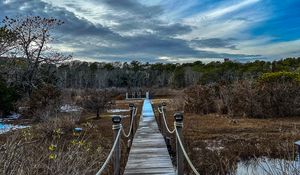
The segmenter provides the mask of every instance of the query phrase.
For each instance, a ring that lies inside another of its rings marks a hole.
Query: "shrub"
[[[50,84],[46,84],[44,85],[38,89],[34,90],[28,102],[29,110],[24,114],[27,116],[32,117],[37,120],[43,119],[40,117],[43,116],[45,117],[43,118],[47,118],[52,116],[57,113],[58,110],[60,105],[61,95],[61,91],[55,86]],[[47,113],[49,115],[44,115]]]
[[[14,110],[14,104],[19,97],[19,96],[14,88],[10,87],[11,88],[7,87],[6,83],[0,76],[0,115],[1,117],[1,113],[6,114],[7,114],[11,111]]]
[[[107,90],[102,90],[88,89],[84,92],[83,96],[83,100],[81,102],[81,106],[85,109],[93,112],[96,113],[96,117],[99,118],[101,113],[105,111],[105,109],[109,108],[111,103],[110,103],[112,99],[114,93]]]
[[[262,116],[263,115],[267,117],[279,117],[296,116],[300,115],[300,73],[284,72],[276,72],[274,73],[267,73],[262,75],[258,80],[257,88],[258,98],[257,100],[261,107],[263,112]]]
[[[222,105],[227,113],[232,116],[251,116],[255,115],[257,109],[257,103],[255,102],[256,96],[256,91],[254,83],[250,81],[237,81],[232,84],[220,86],[219,94],[221,99]]]
[[[215,98],[215,92],[213,86],[197,85],[196,86],[192,86],[188,88],[184,91],[185,95],[185,104],[184,111],[186,112],[190,112],[200,114],[206,114],[217,111],[216,110],[216,105],[214,100]]]

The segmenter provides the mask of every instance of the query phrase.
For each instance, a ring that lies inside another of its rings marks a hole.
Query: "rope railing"
[[[111,149],[109,154],[104,163],[100,169],[96,174],[97,175],[101,175],[107,166],[112,157],[114,151],[115,151],[117,144],[118,141],[120,137],[121,133],[121,128],[118,132],[117,136],[114,141],[114,143],[112,149]]]
[[[198,172],[193,164],[190,159],[184,147],[180,137],[177,129],[175,129],[176,137],[177,138],[182,151],[185,157],[185,158],[187,161],[189,165],[193,171],[196,175],[200,175],[200,173]],[[174,126],[176,127],[176,122],[174,122]]]
[[[113,121],[113,125],[112,128],[114,131],[115,132],[114,137],[114,142],[109,154],[105,161],[99,170],[96,174],[96,175],[100,175],[104,172],[113,156],[114,152],[115,153],[114,158],[114,175],[119,175],[120,173],[120,154],[121,156],[120,150],[120,146],[121,132],[125,138],[130,138],[128,137],[133,136],[133,124],[136,118],[135,117],[137,113],[137,109],[134,104],[130,104],[131,116],[130,124],[130,128],[127,135],[121,123],[121,117],[119,116],[113,116],[112,121]]]
[[[163,114],[162,115],[165,126],[165,127],[170,134],[173,134],[175,132],[175,128],[172,130],[170,130],[170,128],[168,126],[165,115],[164,110],[162,105],[161,110],[159,106],[158,108],[159,113]]]
[[[126,134],[124,129],[122,126],[122,132],[124,137],[129,138],[130,137],[132,133],[133,125],[137,112],[137,108],[133,108],[134,112],[132,112],[131,117],[130,130],[129,128],[128,134]]]
[[[165,104],[161,105],[158,108],[159,113],[162,114],[162,117],[164,121],[163,123],[164,123],[162,127],[166,128],[167,131],[171,134],[175,132],[176,138],[176,147],[177,165],[177,174],[179,175],[184,174],[183,169],[183,160],[182,153],[192,170],[196,175],[200,175],[200,174],[196,169],[189,157],[186,151],[181,138],[182,138],[182,134],[181,130],[183,126],[183,114],[181,113],[175,113],[174,116],[175,120],[174,125],[174,130],[170,130],[166,121],[165,113],[164,108]]]
[[[135,117],[137,114],[138,108],[136,107],[133,109],[135,110],[134,115]]]

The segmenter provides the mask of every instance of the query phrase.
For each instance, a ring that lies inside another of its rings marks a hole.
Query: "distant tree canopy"
[[[256,79],[264,73],[279,72],[300,72],[300,58],[288,58],[282,60],[270,62],[262,61],[257,61],[246,63],[230,62],[212,62],[205,64],[199,61],[192,63],[179,64],[165,63],[167,64],[159,63],[149,64],[136,61],[129,63],[125,62],[125,63],[116,62],[112,63],[104,63],[96,62],[92,63],[77,61],[75,61],[64,63],[57,67],[57,76],[60,77],[60,85],[64,88],[95,88],[118,87],[123,87],[127,88],[136,87],[163,87],[182,88],[198,84],[225,83],[231,83],[237,80],[250,79]]]

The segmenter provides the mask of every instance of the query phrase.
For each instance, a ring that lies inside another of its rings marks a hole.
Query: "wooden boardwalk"
[[[140,120],[139,127],[134,137],[127,164],[125,170],[124,175],[143,175],[147,174],[156,175],[160,174],[167,175],[175,175],[175,170],[173,166],[163,137],[159,131],[158,126],[156,122],[150,100],[145,99],[143,107],[142,115]]]

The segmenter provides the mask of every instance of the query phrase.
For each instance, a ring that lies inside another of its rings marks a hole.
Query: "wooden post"
[[[166,139],[166,128],[163,116],[161,116],[162,131],[165,141]],[[165,106],[166,108],[166,103],[164,102],[160,105],[162,105],[162,108],[161,109],[163,113],[166,114],[166,111]],[[166,119],[166,115],[165,114],[165,119]]]
[[[128,92],[126,92],[126,101],[128,98]]]
[[[159,129],[162,133],[162,125],[161,121],[162,117],[162,114],[158,111],[158,115],[159,113],[157,120],[159,127]],[[162,106],[160,103],[158,106],[158,110],[160,110],[161,111],[162,110]]]
[[[300,162],[300,140],[297,141],[293,143],[297,146],[297,154],[296,161]]]
[[[133,122],[136,120],[134,115],[135,109],[135,105],[132,103],[129,104],[130,110],[130,125],[132,121]],[[134,124],[133,124],[131,132],[131,143],[130,146],[132,144],[134,131]]]
[[[183,175],[184,173],[184,164],[183,159],[184,161],[183,153],[178,139],[176,135],[176,149],[177,165],[177,175]],[[183,119],[183,114],[181,113],[175,113],[174,115],[176,128],[180,139],[181,141],[183,137],[182,136]]]
[[[115,149],[114,152],[114,159],[113,163],[114,171],[114,175],[120,175],[120,161],[121,155],[120,140],[120,136],[118,140],[117,139],[117,144]],[[121,128],[121,117],[119,116],[113,116],[112,119],[113,123],[113,127],[112,127],[114,131],[114,141],[117,137],[118,133]]]
[[[165,125],[163,119],[164,121],[163,116],[163,115],[162,113],[160,118],[161,128],[161,132],[165,140]],[[162,106],[161,110],[163,111],[164,109]]]

